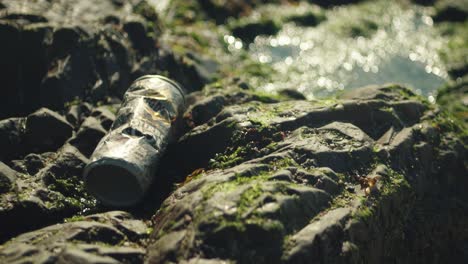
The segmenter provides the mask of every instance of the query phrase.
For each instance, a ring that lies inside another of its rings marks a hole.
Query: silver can
[[[159,161],[174,134],[174,123],[185,109],[185,101],[184,92],[180,85],[165,77],[157,75],[146,75],[136,80],[125,93],[122,105],[118,111],[114,122],[110,130],[99,143],[92,155],[90,162],[84,169],[84,182],[88,191],[104,204],[112,206],[130,206],[139,202],[152,182]]]

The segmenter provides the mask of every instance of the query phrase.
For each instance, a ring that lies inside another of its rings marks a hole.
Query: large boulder
[[[417,258],[424,262],[432,263],[434,259],[447,260],[463,257],[463,243],[468,237],[466,226],[466,210],[461,207],[445,207],[453,199],[468,202],[464,187],[467,183],[466,148],[458,138],[460,131],[449,125],[447,119],[436,106],[425,103],[408,89],[395,85],[366,87],[350,92],[333,102],[295,100],[267,104],[255,101],[227,106],[208,122],[194,122],[195,127],[174,146],[173,169],[179,171],[179,175],[186,175],[193,171],[175,192],[166,199],[154,218],[154,230],[148,252],[148,262],[153,263],[195,261],[203,259],[231,261],[242,263],[309,263],[312,259],[318,263],[406,262]],[[430,210],[434,218],[429,219],[424,210]],[[449,240],[454,247],[445,247]],[[199,102],[201,107],[208,102]]]

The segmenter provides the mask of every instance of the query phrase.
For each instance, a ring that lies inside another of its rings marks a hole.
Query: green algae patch
[[[239,174],[235,174],[233,178],[226,182],[218,183],[214,183],[211,185],[204,188],[202,192],[205,199],[210,199],[214,194],[219,192],[223,193],[227,193],[237,188],[241,185],[243,185],[254,182],[264,180],[268,177],[269,173],[265,171],[255,176],[244,176]],[[245,206],[245,201],[244,204]]]

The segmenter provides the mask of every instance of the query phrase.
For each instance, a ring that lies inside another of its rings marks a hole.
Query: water
[[[390,82],[404,84],[413,88],[416,92],[425,96],[433,103],[435,90],[446,82],[448,75],[437,53],[447,43],[433,27],[433,22],[425,8],[413,6],[403,7],[394,2],[384,1],[375,1],[353,6],[341,7],[326,11],[327,20],[316,27],[299,27],[292,23],[284,25],[281,31],[275,36],[259,36],[248,46],[249,54],[257,61],[272,65],[280,74],[274,75],[272,81],[265,84],[258,80],[259,89],[268,92],[274,92],[280,89],[289,88],[297,89],[311,99],[332,95],[343,89],[351,89],[371,84],[381,84]],[[364,36],[353,36],[349,34],[350,25],[363,22],[372,24],[375,31],[365,32]],[[232,50],[240,48],[239,40],[227,35],[225,39]]]
[[[148,0],[149,3],[157,10],[159,14],[164,14],[164,13],[167,9],[170,3],[170,0]]]

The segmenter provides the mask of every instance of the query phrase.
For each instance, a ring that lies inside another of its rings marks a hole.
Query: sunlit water
[[[343,89],[351,89],[371,84],[381,84],[390,82],[404,84],[413,88],[416,92],[425,96],[433,103],[435,90],[445,82],[448,76],[437,53],[446,42],[432,27],[433,22],[424,9],[415,7],[405,8],[388,1],[375,1],[356,7],[342,7],[327,11],[327,20],[316,27],[299,27],[294,24],[286,24],[276,36],[259,36],[247,47],[252,57],[262,63],[271,64],[280,74],[275,75],[271,83],[263,84],[259,79],[260,90],[271,92],[286,88],[296,89],[310,98],[329,96]],[[351,37],[336,29],[344,26],[346,22],[363,17],[378,24],[378,29],[366,37]],[[224,38],[231,49],[239,49],[243,45],[238,41],[228,36]]]
[[[164,13],[169,5],[170,4],[170,0],[149,0],[148,2],[152,5],[153,5],[156,10],[161,14],[165,14]]]

